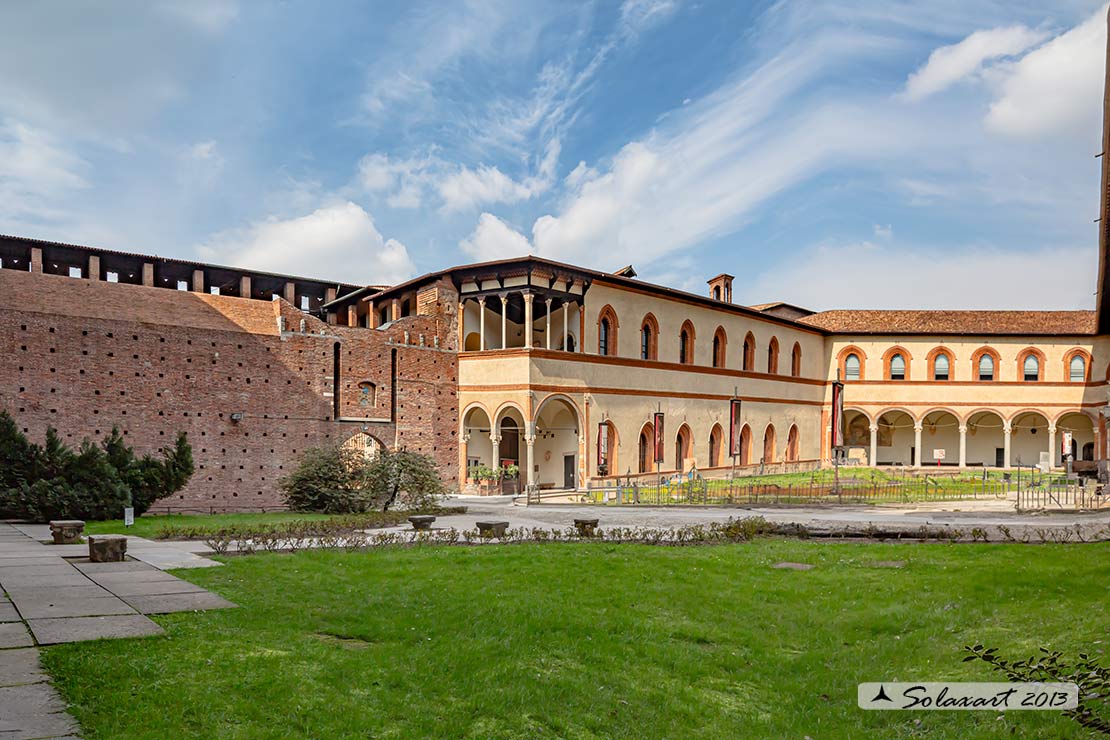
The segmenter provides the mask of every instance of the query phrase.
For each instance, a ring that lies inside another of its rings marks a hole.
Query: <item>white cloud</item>
[[[882,239],[890,239],[893,235],[893,228],[891,224],[884,225],[878,224],[873,224],[873,232],[876,237]]]
[[[188,150],[187,154],[190,158],[200,160],[212,160],[219,157],[217,150],[217,143],[211,139],[207,141],[199,142],[191,146]]]
[[[553,140],[536,173],[520,180],[514,179],[495,166],[481,165],[474,168],[449,163],[438,157],[429,156],[395,160],[384,154],[377,153],[365,156],[360,160],[357,183],[366,192],[386,196],[386,203],[392,208],[415,208],[423,204],[427,195],[432,192],[438,199],[441,211],[449,213],[469,210],[492,204],[513,203],[532,198],[544,192],[551,186],[559,150],[558,142]]]
[[[991,105],[985,121],[989,129],[1013,136],[1026,137],[1052,135],[1059,136],[1085,131],[1098,123],[1102,110],[1102,97],[1106,59],[1106,11],[1105,6],[1081,24],[1034,50],[1002,71],[998,96]]]
[[[459,245],[463,252],[478,261],[487,261],[521,256],[531,253],[531,246],[526,237],[495,216],[489,213],[482,213],[476,227],[469,237],[461,241]]]
[[[938,48],[931,53],[927,62],[907,79],[904,95],[908,100],[917,101],[939,92],[980,71],[986,62],[1004,57],[1020,54],[1044,39],[1047,35],[1044,31],[1031,29],[1021,25],[976,31],[955,44]]]
[[[791,259],[762,273],[744,291],[746,303],[782,300],[816,310],[847,308],[958,309],[987,309],[1060,310],[1093,308],[1093,286],[1077,285],[1076,276],[1094,274],[1098,255],[1089,246],[1054,248],[1022,253],[974,245],[954,252],[920,246],[904,250],[865,242],[857,244],[815,247],[797,252]]]
[[[580,161],[576,167],[564,178],[564,183],[567,188],[572,191],[576,190],[585,183],[595,179],[598,175],[597,170],[587,165],[585,161]]]
[[[0,219],[37,219],[57,220],[61,215],[62,209],[60,205],[74,190],[86,188],[88,184],[83,174],[89,168],[85,161],[65,148],[46,132],[19,122],[8,120],[0,122]]]
[[[401,282],[415,274],[415,267],[405,246],[397,240],[383,238],[367,212],[354,203],[346,202],[321,207],[305,216],[282,220],[274,218],[237,229],[216,234],[196,250],[203,260],[308,277],[369,284],[385,284]]]

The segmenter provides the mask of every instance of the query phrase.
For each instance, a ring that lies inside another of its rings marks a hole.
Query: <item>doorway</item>
[[[572,454],[564,455],[563,461],[564,475],[564,480],[563,487],[567,489],[576,489],[576,456]]]

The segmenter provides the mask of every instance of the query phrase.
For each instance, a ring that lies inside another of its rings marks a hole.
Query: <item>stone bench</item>
[[[481,521],[476,523],[480,536],[487,539],[492,538],[502,538],[509,524],[507,521]]]
[[[54,544],[78,544],[85,526],[85,522],[80,520],[55,520],[49,522],[49,524]]]
[[[429,530],[436,517],[431,515],[415,515],[409,517],[408,520],[412,525],[414,530]]]
[[[584,537],[593,537],[598,527],[599,520],[596,518],[589,519],[585,518],[581,519],[577,518],[573,522],[579,536]]]
[[[98,563],[107,562],[120,562],[125,560],[127,547],[127,537],[123,535],[106,534],[108,535],[92,535],[88,536],[89,556],[90,561]]]

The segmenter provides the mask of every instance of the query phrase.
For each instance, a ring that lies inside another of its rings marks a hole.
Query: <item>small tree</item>
[[[435,497],[443,493],[443,486],[434,461],[428,456],[402,449],[395,451],[381,450],[367,465],[363,474],[363,482],[376,506],[385,512],[392,506],[403,503],[405,508],[416,509],[427,508],[435,503]]]
[[[303,454],[295,470],[279,483],[287,505],[295,511],[308,511],[330,513],[350,513],[364,511],[368,508],[369,502],[360,485],[366,463],[362,455],[336,446],[309,448]]]

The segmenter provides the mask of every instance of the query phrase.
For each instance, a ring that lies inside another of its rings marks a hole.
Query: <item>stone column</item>
[[[401,302],[399,298],[393,298],[391,302],[391,321],[398,321],[401,317]]]
[[[368,312],[367,316],[368,322],[368,327],[376,329],[379,325],[379,307],[375,302],[370,302],[367,308]]]
[[[526,469],[525,481],[528,489],[532,489],[535,485],[534,464],[534,444],[536,439],[533,426],[529,424],[529,433],[525,435],[526,453],[525,459]]]
[[[337,289],[334,287],[327,287],[325,293],[325,303],[330,303],[336,299],[337,295]]]
[[[1004,448],[1004,469],[1011,469],[1011,436],[1012,426],[1010,422],[1003,422]]]
[[[505,293],[500,294],[501,304],[501,343],[500,348],[503,349],[507,348],[507,306],[508,294]]]
[[[914,424],[915,440],[915,467],[919,468],[922,467],[922,437],[923,425],[919,422]]]
[[[192,277],[192,292],[204,293],[205,289],[204,271],[200,269],[194,269]],[[294,300],[286,298],[291,304]]]
[[[1049,469],[1056,467],[1056,428],[1053,424],[1048,427],[1048,453]]]
[[[33,273],[43,273],[43,264],[42,249],[38,247],[32,247],[31,252],[29,271]]]
[[[490,436],[491,444],[491,457],[490,468],[496,470],[499,466],[499,444],[501,440],[500,435],[496,433],[496,430],[491,430]]]
[[[88,259],[88,263],[86,277],[91,280],[96,281],[100,281],[100,257],[97,255],[90,255]]]
[[[292,281],[287,281],[283,287],[283,296],[286,301],[291,304],[296,305],[296,284]]]
[[[245,275],[240,278],[240,284],[239,295],[243,298],[250,298],[252,294],[251,280],[250,276]]]
[[[959,468],[966,468],[966,438],[967,426],[962,423],[959,427],[960,440],[959,447]]]
[[[564,302],[563,311],[563,348],[565,352],[567,350],[569,334],[569,310],[570,302]]]
[[[154,265],[151,263],[144,263],[142,266],[142,285],[149,287],[154,287]]]
[[[485,330],[486,308],[485,297],[480,297],[477,299],[479,310],[479,333],[480,337],[479,346],[479,350],[483,352],[486,348],[485,343]]]
[[[545,299],[546,309],[546,326],[545,333],[546,349],[550,350],[552,348],[551,335],[551,313],[552,299],[550,298]]]
[[[524,304],[524,347],[530,350],[533,346],[533,294],[529,292],[522,293]]]
[[[348,306],[348,310],[347,325],[351,327],[355,327],[358,325],[357,310],[357,306],[352,304]]]
[[[875,467],[877,463],[877,439],[878,425],[873,423],[870,427],[870,443],[869,464],[871,467]]]

